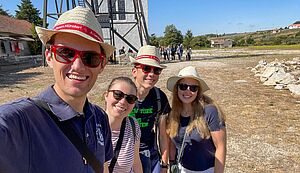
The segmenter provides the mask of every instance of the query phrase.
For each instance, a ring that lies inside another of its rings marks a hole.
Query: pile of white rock
[[[300,59],[298,56],[297,58],[293,58],[293,60],[289,61],[281,60],[283,61],[276,60],[272,62],[268,63],[267,61],[263,60],[259,61],[258,65],[255,67],[250,70],[256,74],[254,75],[260,77],[260,81],[265,85],[271,86],[275,86],[275,89],[287,89],[295,96],[300,96]]]

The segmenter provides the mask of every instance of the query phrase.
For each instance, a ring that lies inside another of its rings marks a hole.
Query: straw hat
[[[167,80],[167,89],[172,92],[174,88],[174,87],[179,80],[185,78],[191,78],[196,80],[199,81],[201,89],[202,89],[202,93],[208,90],[209,90],[209,88],[205,81],[201,79],[195,67],[191,66],[189,66],[180,70],[177,76],[173,76],[171,77]]]
[[[130,57],[130,60],[132,64],[140,64],[152,66],[162,68],[166,68],[166,66],[160,64],[160,57],[159,48],[158,50],[155,46],[145,45],[140,48],[137,54],[137,56],[136,58]]]
[[[100,24],[97,20],[93,12],[88,8],[78,6],[73,9],[65,12],[64,12],[57,20],[53,30],[40,27],[36,26],[35,28],[38,35],[41,41],[44,45],[50,40],[52,36],[58,33],[68,33],[75,34],[82,37],[95,42],[99,43],[100,45],[104,50],[107,58],[111,56],[115,49],[116,48],[106,43],[104,43],[102,29]]]

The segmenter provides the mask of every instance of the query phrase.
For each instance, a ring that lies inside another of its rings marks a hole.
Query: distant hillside
[[[229,39],[233,40],[233,46],[237,46],[258,45],[279,45],[283,44],[287,45],[296,44],[300,44],[300,28],[298,29],[282,29],[281,27],[281,29],[252,32],[245,33],[229,34],[217,37],[209,37],[209,39],[217,39],[215,38],[222,39]]]

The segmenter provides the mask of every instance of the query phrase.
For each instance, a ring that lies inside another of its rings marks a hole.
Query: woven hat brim
[[[156,62],[158,61],[147,59],[148,58],[141,59],[138,61],[134,58],[130,56],[129,56],[131,63],[131,64],[135,65],[133,64],[140,64],[152,66],[160,68],[164,68],[163,69],[167,67],[167,66],[159,64],[159,63]]]
[[[200,86],[202,89],[202,93],[203,93],[208,90],[209,90],[209,88],[205,81],[197,77],[193,76],[180,76],[182,77],[177,76],[174,76],[170,77],[167,81],[167,89],[172,92],[173,92],[174,87],[178,81],[184,78],[191,78],[196,80],[199,81],[200,85]]]
[[[112,55],[115,50],[115,47],[103,42],[101,42],[95,39],[90,36],[83,33],[79,31],[73,30],[65,30],[57,31],[40,27],[36,26],[35,28],[38,36],[43,44],[46,45],[46,43],[50,40],[52,36],[58,33],[67,33],[74,34],[80,36],[84,38],[100,44],[100,45],[104,50],[106,57],[107,58],[108,58]]]

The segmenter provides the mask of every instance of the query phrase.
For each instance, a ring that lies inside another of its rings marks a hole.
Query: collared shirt
[[[85,163],[80,153],[58,127],[45,110],[38,107],[28,98],[23,98],[1,106],[0,107],[0,172],[19,173],[65,173],[69,172],[76,173],[90,173],[94,172],[91,166]],[[55,92],[51,86],[37,97],[46,102],[49,106],[51,110],[61,121],[70,120],[75,126],[75,130],[80,137],[84,140],[90,150],[95,154],[101,165],[112,158],[113,154],[111,139],[111,132],[109,127],[108,118],[104,111],[101,108],[86,101],[84,108],[84,118],[77,117],[80,113],[77,112],[60,98]]]

